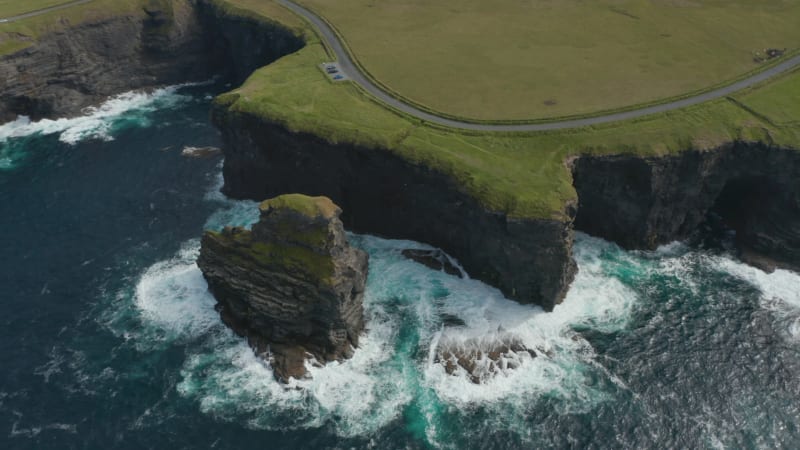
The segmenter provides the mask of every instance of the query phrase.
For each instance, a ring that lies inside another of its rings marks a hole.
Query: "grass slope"
[[[337,28],[361,63],[372,76],[392,90],[420,105],[454,116],[482,120],[526,120],[584,114],[627,107],[702,90],[758,69],[753,57],[768,48],[795,50],[800,47],[800,2],[789,0],[495,0],[442,0],[432,1],[410,0],[298,0],[320,14]]]

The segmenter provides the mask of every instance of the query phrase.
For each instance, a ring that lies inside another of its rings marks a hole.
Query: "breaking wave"
[[[193,339],[201,344],[185,359],[177,389],[182,396],[197,401],[201,410],[220,419],[240,421],[258,429],[289,429],[330,426],[341,436],[363,436],[374,432],[417,407],[417,426],[432,444],[437,442],[442,410],[491,405],[524,414],[524,406],[543,396],[563,400],[565,412],[588,407],[607,398],[602,384],[586,381],[599,375],[592,346],[577,333],[575,328],[590,328],[610,332],[624,328],[637,295],[607,273],[609,269],[601,260],[601,252],[623,252],[601,241],[581,237],[576,251],[581,271],[566,301],[549,315],[537,307],[523,306],[504,298],[499,291],[477,281],[450,276],[407,260],[400,253],[405,248],[428,248],[415,242],[385,240],[367,236],[350,236],[354,243],[371,254],[371,273],[365,298],[368,329],[353,359],[320,367],[309,366],[310,379],[294,380],[287,388],[274,381],[268,364],[256,357],[246,343],[221,324],[202,275],[195,262],[200,242],[191,240],[170,260],[157,263],[145,271],[135,287],[134,302],[144,326],[137,339],[158,342]],[[499,332],[513,336],[539,351],[539,357],[524,359],[521,365],[476,385],[463,373],[449,374],[429,357],[444,337],[452,341],[480,338],[490,339]],[[208,226],[213,229],[231,222],[245,225],[256,221],[254,203],[226,201],[228,205],[210,219]],[[456,316],[463,326],[445,326]],[[210,198],[225,202],[212,192]]]
[[[126,128],[152,126],[149,116],[156,111],[174,108],[192,100],[193,96],[180,94],[180,90],[197,84],[181,84],[148,91],[133,91],[120,94],[110,98],[98,106],[85,108],[82,114],[73,118],[43,119],[35,122],[24,116],[20,116],[14,121],[0,125],[0,170],[13,168],[21,158],[25,156],[25,147],[31,137],[51,135],[58,135],[58,141],[63,144],[73,146],[84,140],[93,139],[112,141],[115,133]]]
[[[761,294],[761,302],[763,307],[774,312],[780,321],[780,325],[788,336],[795,340],[800,340],[800,274],[791,271],[779,269],[771,273],[767,273],[759,269],[725,256],[717,256],[709,258],[710,267],[734,277],[751,285],[759,290]]]
[[[800,305],[796,288],[800,283],[798,275],[783,271],[769,275],[725,257],[696,252],[684,244],[673,244],[652,252],[627,252],[610,243],[578,233],[574,251],[580,270],[565,300],[550,313],[505,299],[499,291],[478,281],[437,272],[401,256],[404,248],[430,249],[427,245],[351,234],[351,242],[370,253],[370,275],[364,301],[368,328],[353,359],[320,367],[308,366],[310,377],[284,386],[274,381],[270,367],[221,322],[196,261],[200,240],[187,241],[177,254],[146,269],[127,293],[131,312],[143,326],[118,328],[139,350],[151,350],[177,343],[188,347],[175,388],[181,397],[197,404],[201,411],[220,420],[237,422],[254,429],[289,430],[327,427],[341,437],[370,437],[397,420],[405,421],[406,428],[435,447],[453,447],[453,437],[477,439],[503,429],[514,433],[523,441],[536,442],[528,419],[543,407],[560,415],[582,414],[625,396],[635,403],[640,395],[607,368],[604,354],[598,353],[586,336],[626,333],[637,310],[661,295],[652,289],[673,293],[667,297],[667,307],[678,298],[702,298],[709,288],[704,281],[710,270],[723,271],[764,291],[765,305]],[[492,345],[509,339],[532,352],[513,349],[480,380],[461,367],[450,371],[435,357],[441,346],[473,349],[471,365],[492,364],[485,354]],[[257,220],[256,202],[230,201],[220,194],[221,177],[205,198],[220,205],[205,226],[216,230],[228,224],[248,226]],[[659,312],[643,325],[645,329],[658,329],[663,319]]]

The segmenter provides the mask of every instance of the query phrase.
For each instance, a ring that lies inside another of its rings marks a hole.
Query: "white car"
[[[4,23],[8,22],[8,19],[0,19],[0,23]]]

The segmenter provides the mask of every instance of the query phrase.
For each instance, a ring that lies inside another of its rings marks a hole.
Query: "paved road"
[[[753,76],[727,86],[688,98],[629,111],[587,118],[535,124],[499,125],[479,124],[450,119],[423,111],[392,96],[383,90],[366,77],[354,63],[336,34],[325,21],[307,9],[289,0],[277,0],[283,5],[311,22],[319,30],[338,60],[342,70],[355,82],[372,95],[392,107],[426,121],[455,128],[482,131],[541,131],[567,129],[624,120],[677,109],[723,97],[800,66],[800,54]]]
[[[90,2],[91,0],[79,0],[66,3],[35,11],[15,16],[4,18],[0,18],[0,24],[5,23],[13,22],[33,17],[51,12],[58,10],[67,8]]]

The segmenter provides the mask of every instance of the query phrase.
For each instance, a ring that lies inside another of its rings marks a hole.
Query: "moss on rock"
[[[304,215],[310,218],[315,218],[319,217],[329,219],[339,215],[341,211],[328,197],[312,197],[301,194],[287,194],[261,202],[260,209],[262,213],[271,210],[279,209],[284,210],[290,210]]]

